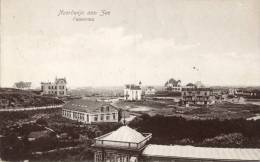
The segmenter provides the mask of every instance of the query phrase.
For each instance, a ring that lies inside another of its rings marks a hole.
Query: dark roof
[[[195,84],[189,83],[185,86],[197,86]]]
[[[89,113],[100,112],[100,108],[103,107],[107,107],[108,105],[111,112],[111,110],[113,111],[118,110],[115,107],[110,104],[106,102],[99,101],[86,99],[76,99],[78,100],[74,100],[64,105],[63,108],[76,111],[81,111]]]
[[[127,85],[126,86],[127,89],[136,90],[141,90],[141,87],[139,85],[129,84]]]
[[[182,91],[211,91],[211,88],[182,88]]]

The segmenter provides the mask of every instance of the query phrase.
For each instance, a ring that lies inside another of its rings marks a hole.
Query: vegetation
[[[14,89],[6,88],[2,89],[0,89],[0,109],[5,108],[25,107],[31,107],[44,106],[57,104],[61,104],[64,103],[60,100],[52,97],[42,96],[36,94],[30,91],[26,91]]]
[[[0,113],[0,118],[4,120],[0,125],[0,135],[2,135],[0,143],[0,157],[4,160],[20,160],[29,159],[35,161],[39,160],[40,161],[80,161],[93,160],[93,156],[90,145],[93,143],[93,139],[96,137],[112,131],[121,126],[121,123],[102,123],[93,125],[84,124],[64,118],[61,115],[60,110],[52,111],[54,110],[42,111],[10,112]],[[63,153],[66,153],[65,157]]]
[[[141,132],[150,132],[153,134],[152,143],[161,144],[187,144],[199,146],[229,147],[253,147],[260,148],[260,120],[254,121],[248,121],[244,119],[239,119],[225,120],[221,121],[217,119],[211,120],[187,120],[183,118],[179,117],[165,117],[158,115],[151,117],[148,115],[143,115],[138,117],[130,123],[130,126],[135,128]]]

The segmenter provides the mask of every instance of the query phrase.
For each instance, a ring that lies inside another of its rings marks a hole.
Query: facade
[[[251,149],[229,148],[222,148],[200,147],[189,146],[171,145],[162,145],[148,144],[149,140],[153,137],[151,133],[140,133],[133,129],[127,126],[122,126],[117,130],[101,136],[96,138],[92,146],[94,150],[94,161],[97,162],[214,162],[255,162],[259,162],[260,158],[260,149]]]
[[[188,105],[192,104],[197,105],[206,105],[210,104],[210,97],[212,94],[212,92],[210,88],[183,88],[181,94],[182,92],[182,100],[183,104]]]
[[[62,96],[66,96],[67,94],[67,85],[66,87],[67,83],[66,78],[57,78],[56,77],[55,82],[42,82],[41,85],[42,94],[45,95],[51,95]]]
[[[180,83],[182,82],[179,81],[174,82],[176,83],[166,82],[165,87],[167,91],[176,92],[181,92],[182,88]]]
[[[17,89],[26,90],[30,89],[31,87],[31,82],[25,82],[22,81],[14,83],[14,86],[13,87]]]
[[[232,88],[228,90],[228,95],[235,95],[240,92],[237,92],[237,89],[234,89]]]
[[[141,101],[142,99],[142,94],[141,83],[138,84],[140,85],[129,84],[131,85],[126,85],[124,91],[124,100],[127,101]]]
[[[150,86],[150,87],[147,88],[145,92],[145,95],[155,95],[156,90],[155,89],[155,88]]]
[[[113,106],[107,103],[98,101],[80,99],[78,100],[74,100],[66,104],[62,109],[62,116],[69,119],[74,120],[85,123],[92,124],[90,123],[107,122],[118,122],[118,110]]]

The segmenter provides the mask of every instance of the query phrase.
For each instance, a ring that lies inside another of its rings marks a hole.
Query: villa
[[[54,83],[50,82],[42,82],[41,85],[41,90],[43,95],[49,95],[62,96],[66,96],[67,94],[67,86],[66,88],[67,83],[66,78],[56,78]]]
[[[124,100],[127,101],[141,101],[142,99],[142,95],[141,82],[139,82],[139,85],[131,84],[126,85],[124,91]]]

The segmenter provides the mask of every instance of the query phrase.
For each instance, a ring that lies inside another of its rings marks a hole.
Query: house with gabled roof
[[[100,101],[83,99],[77,99],[79,100],[74,100],[64,105],[62,109],[62,116],[69,119],[78,121],[83,123],[87,123],[92,124],[90,123],[107,122],[118,122],[118,109],[110,104],[109,103]]]
[[[66,78],[55,78],[55,81],[53,82],[42,82],[41,85],[41,90],[43,95],[49,95],[62,96],[66,96],[67,94],[67,86],[66,88],[67,83]]]

